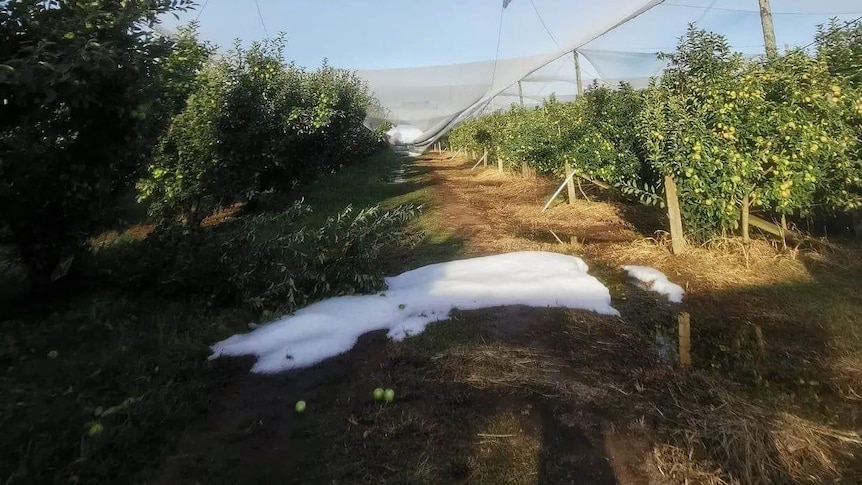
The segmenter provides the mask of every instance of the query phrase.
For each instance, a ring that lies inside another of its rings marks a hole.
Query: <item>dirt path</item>
[[[274,376],[250,376],[248,360],[217,361],[214,365],[223,373],[224,388],[216,394],[210,413],[188,429],[177,453],[159,468],[155,483],[394,483],[637,484],[712,481],[711,471],[666,462],[668,457],[685,462],[686,457],[660,423],[686,408],[684,384],[675,383],[673,366],[659,358],[655,343],[633,325],[661,326],[673,321],[679,309],[628,284],[617,267],[622,263],[652,263],[689,288],[694,308],[728,304],[705,296],[727,278],[745,281],[749,273],[697,278],[698,266],[716,263],[702,255],[672,260],[663,245],[643,241],[662,225],[656,212],[617,204],[584,201],[572,206],[560,204],[541,214],[545,198],[554,188],[550,182],[497,174],[493,169],[470,171],[470,162],[429,155],[414,162],[431,184],[439,229],[462,240],[462,257],[529,249],[582,255],[592,267],[591,272],[609,286],[622,318],[604,317],[587,312],[515,307],[458,313],[449,321],[433,325],[423,334],[400,343],[388,341],[383,333],[365,334],[353,350],[313,368]],[[369,397],[376,386],[396,389],[396,403],[382,407]],[[734,296],[741,307],[717,310],[720,315],[751,312],[747,294]],[[299,398],[308,401],[307,413],[298,416],[292,406]],[[670,397],[684,401],[664,405]],[[711,400],[696,405],[713,406]]]
[[[365,335],[354,350],[311,369],[276,376],[255,376],[248,373],[249,360],[217,362],[225,384],[208,417],[188,430],[178,451],[160,470],[159,483],[650,483],[647,451],[651,449],[649,436],[637,428],[640,415],[630,409],[620,415],[619,403],[603,403],[609,393],[623,395],[607,386],[631,387],[630,376],[617,373],[618,379],[605,379],[600,372],[600,360],[613,364],[616,351],[628,351],[631,342],[601,351],[590,359],[588,373],[572,370],[574,361],[585,364],[584,355],[571,355],[574,347],[560,344],[577,337],[562,334],[569,323],[579,319],[619,340],[614,319],[582,312],[503,308],[460,315],[456,320],[405,343],[388,342],[383,334]],[[540,226],[518,219],[518,213],[542,205],[547,184],[524,181],[510,193],[511,186],[487,174],[478,178],[464,167],[465,161],[447,161],[436,157],[421,158],[417,167],[426,171],[446,231],[464,240],[464,255],[496,253],[507,249],[559,249],[558,245],[541,241],[545,237]],[[577,235],[581,240],[589,230],[610,239],[629,239],[628,229],[618,221],[605,221],[602,231],[586,229],[583,234],[560,228],[560,234]],[[375,386],[392,387],[398,390],[397,404],[382,408],[369,399],[370,392]],[[310,404],[306,415],[293,413],[295,400],[304,399]]]
[[[421,159],[416,163],[429,169],[440,205],[439,210],[445,214],[443,220],[448,230],[462,234],[467,238],[469,251],[481,253],[495,253],[508,250],[542,248],[568,252],[574,249],[560,244],[557,238],[568,244],[576,238],[575,247],[580,250],[587,248],[589,253],[600,254],[610,245],[631,242],[642,238],[633,225],[626,221],[619,207],[603,202],[580,201],[575,207],[562,204],[553,205],[546,213],[540,212],[548,197],[556,188],[553,182],[542,178],[498,174],[496,170],[480,167],[470,171],[471,163],[462,159],[451,160],[446,157],[432,154]],[[640,210],[641,219],[655,219],[655,213]],[[656,221],[648,220],[645,224],[660,227]]]

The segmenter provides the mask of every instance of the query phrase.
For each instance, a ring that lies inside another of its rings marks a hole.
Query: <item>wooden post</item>
[[[778,53],[777,48],[770,4],[769,0],[759,0],[761,19],[764,40],[766,53],[768,58],[772,58],[777,57]]]
[[[482,157],[472,166],[471,171],[475,169],[480,164],[486,161],[487,155],[487,151],[485,151]]]
[[[787,225],[786,216],[787,215],[783,214],[781,216],[781,236],[783,245],[783,249],[787,250],[787,241],[786,234],[788,229]]]
[[[755,335],[759,351],[761,357],[765,356],[765,341],[763,335],[761,326],[755,323]]]
[[[542,210],[542,212],[545,212],[551,204],[561,192],[563,188],[567,186],[569,182],[576,174],[572,173],[567,176],[567,177],[548,200]]]
[[[498,169],[499,174],[503,174],[503,162],[502,158],[498,157],[497,159]]]
[[[672,250],[674,254],[679,254],[683,252],[685,247],[685,242],[680,209],[676,186],[672,176],[668,175],[664,177],[666,201],[670,226],[670,230],[672,242]]]
[[[690,314],[686,312],[683,312],[678,315],[679,337],[679,362],[682,368],[688,368],[691,364],[691,354],[690,331]]]
[[[518,81],[518,91],[519,95],[520,105],[523,109],[524,105],[524,100],[521,81]]]
[[[741,229],[742,233],[743,243],[747,245],[750,243],[749,225],[750,203],[749,196],[747,195],[743,197],[741,209]]]
[[[568,180],[567,184],[567,188],[569,205],[573,205],[577,197],[576,193],[572,173],[573,175],[573,170],[570,163],[566,162],[565,167],[566,179]]]
[[[807,239],[803,236],[787,229],[782,228],[781,224],[775,224],[762,219],[753,215],[749,216],[751,226],[755,227],[775,236],[785,238],[789,238],[793,241],[800,242]]]
[[[486,146],[483,151],[483,167],[487,167],[488,163],[488,150]]]
[[[581,72],[580,64],[579,59],[579,54],[577,50],[573,50],[573,55],[575,67],[576,81],[576,90],[578,96],[581,96],[583,94],[583,90]]]

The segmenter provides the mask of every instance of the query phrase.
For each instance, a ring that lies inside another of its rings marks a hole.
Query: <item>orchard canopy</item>
[[[624,80],[636,88],[647,86],[650,78],[660,75],[666,64],[655,53],[671,52],[689,25],[726,36],[734,50],[750,56],[763,55],[764,47],[759,0],[619,0],[600,2],[585,0],[410,0],[322,2],[267,0],[228,2],[224,0],[206,0],[194,10],[166,20],[163,27],[169,31],[182,23],[198,20],[202,37],[223,46],[231,44],[231,39],[258,40],[284,32],[289,42],[284,56],[310,67],[325,61],[335,67],[353,69],[367,82],[380,104],[366,122],[373,128],[386,121],[410,127],[416,148],[427,146],[461,121],[519,103],[526,106],[538,106],[552,94],[559,100],[570,100],[578,93],[576,70],[580,70],[581,89],[594,83],[613,87]],[[833,20],[851,21],[862,15],[862,0],[770,0],[778,48],[807,46],[813,40],[817,25]]]

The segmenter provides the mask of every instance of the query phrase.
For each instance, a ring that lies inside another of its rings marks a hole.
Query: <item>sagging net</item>
[[[359,69],[381,104],[368,115],[367,126],[374,128],[387,121],[399,126],[391,138],[419,152],[461,121],[494,110],[508,109],[513,103],[537,107],[552,95],[565,102],[578,94],[577,71],[582,89],[594,83],[614,87],[623,81],[642,88],[665,68],[655,53],[672,51],[690,24],[726,36],[734,49],[752,57],[764,53],[759,0],[488,0],[410,0],[381,0],[371,3],[352,0],[325,9],[316,2],[284,2],[280,0],[256,0],[258,10],[250,2],[207,2],[180,22],[201,18],[202,32],[217,34],[234,27],[247,32],[265,21],[270,33],[285,31],[289,45],[301,49],[323,45],[339,59],[334,66]],[[862,0],[770,0],[778,48],[804,46],[812,40],[817,26],[835,18],[843,22],[862,16]],[[379,69],[362,69],[374,65],[405,67]],[[434,65],[451,58],[460,64]]]
[[[411,141],[417,149],[429,145],[460,121],[494,110],[507,109],[512,105],[538,106],[551,96],[561,101],[572,101],[578,93],[576,62],[580,70],[581,88],[586,89],[594,83],[614,87],[625,81],[636,88],[646,87],[651,79],[661,74],[666,64],[657,57],[658,52],[672,52],[690,24],[725,35],[735,50],[752,57],[765,52],[758,0],[671,0],[665,1],[623,0],[614,2],[533,0],[512,0],[503,12],[500,30],[500,46],[497,58],[480,62],[402,69],[360,70],[359,75],[367,80],[383,107],[369,117],[369,123],[376,124],[385,119],[397,125],[413,127],[423,131]],[[800,42],[813,39],[817,26],[835,18],[848,21],[862,15],[862,0],[831,0],[827,2],[800,0],[771,0],[778,49],[806,46]],[[547,43],[528,47],[514,43],[520,32],[537,28],[537,22],[545,32]],[[529,55],[513,56],[526,50],[538,51]]]

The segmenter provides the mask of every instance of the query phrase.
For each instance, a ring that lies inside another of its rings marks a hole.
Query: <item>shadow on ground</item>
[[[607,354],[632,348],[606,341],[610,349],[595,348],[583,353],[570,344],[594,331],[598,336],[624,324],[614,319],[586,313],[513,307],[455,314],[453,320],[431,326],[424,334],[401,342],[389,342],[382,331],[365,335],[352,351],[309,369],[272,376],[247,376],[249,359],[221,362],[227,385],[209,419],[189,429],[177,454],[168,460],[156,482],[161,483],[559,483],[597,484],[649,483],[645,461],[650,443],[639,420],[645,409],[607,399],[623,395],[612,389],[613,383],[629,388],[624,382],[639,373],[632,361],[612,379],[598,371],[609,363]],[[385,406],[372,400],[371,391],[378,386],[396,389],[396,402]],[[296,399],[309,402],[305,414],[292,411]],[[652,362],[648,355],[640,363]]]

